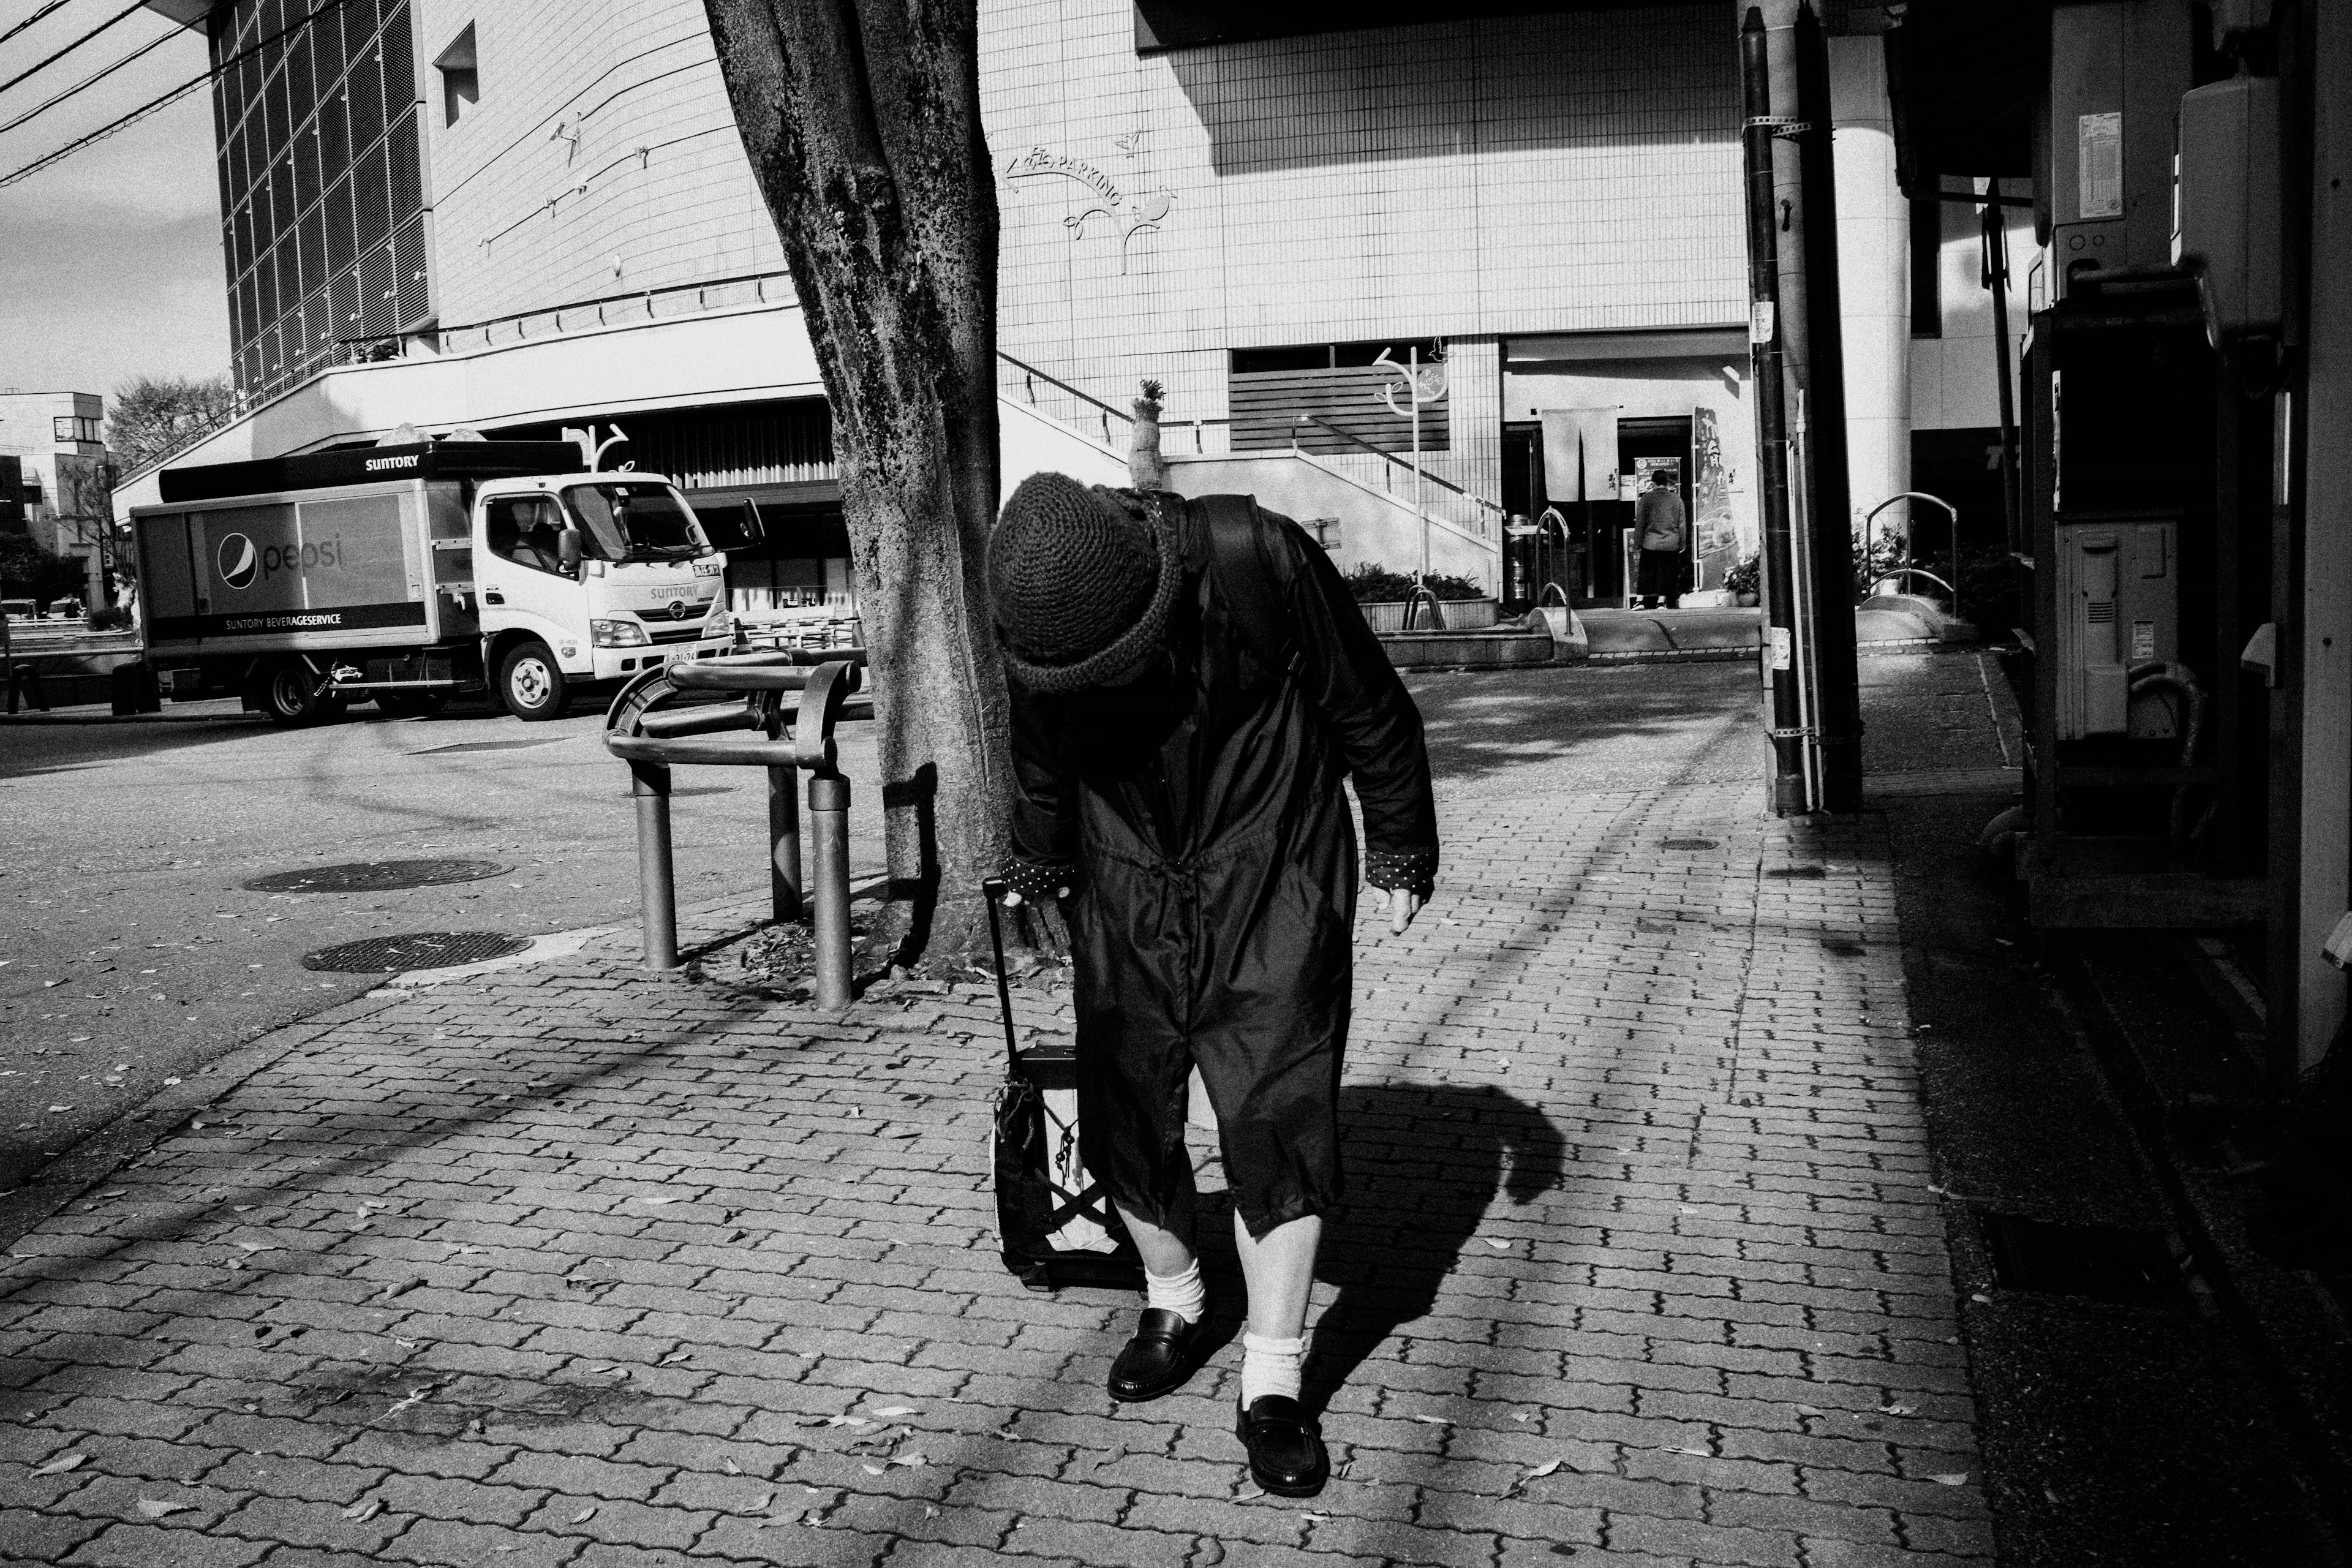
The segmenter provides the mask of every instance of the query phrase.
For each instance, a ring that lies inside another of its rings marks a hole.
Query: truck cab
[[[457,693],[488,689],[521,720],[556,718],[581,683],[616,681],[675,660],[712,657],[730,647],[734,630],[722,591],[726,561],[675,485],[658,474],[599,468],[602,448],[573,442],[499,442],[451,437],[165,470],[158,480],[163,504],[132,509],[134,544],[149,604],[143,643],[159,689],[182,700],[235,693],[280,724],[307,724],[365,701],[394,716],[429,714]]]
[[[500,699],[517,716],[530,721],[561,712],[575,682],[618,680],[665,663],[713,656],[727,647],[732,630],[721,592],[726,563],[681,495],[661,476],[623,470],[483,480],[473,494],[469,522],[471,578],[482,644],[482,668]]]

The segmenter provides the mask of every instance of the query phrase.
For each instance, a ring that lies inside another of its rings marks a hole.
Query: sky
[[[139,374],[221,374],[229,367],[228,329],[209,87],[31,177],[0,189],[0,390],[110,392]],[[163,33],[179,35],[132,65],[20,128],[0,134],[1,177],[206,70],[203,36],[142,11],[0,96],[0,123],[14,118]],[[68,0],[58,10],[0,47],[0,81],[15,75],[121,10],[126,0]],[[0,0],[0,32],[37,10],[37,0]]]

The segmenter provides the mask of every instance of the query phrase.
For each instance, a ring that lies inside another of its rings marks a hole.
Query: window
[[[487,508],[486,529],[489,548],[496,556],[535,570],[556,574],[562,570],[560,539],[563,525],[562,514],[552,497],[535,496],[493,500]]]
[[[56,416],[53,420],[53,438],[61,442],[97,442],[100,439],[99,432],[100,420],[94,417],[70,416]]]
[[[441,78],[446,126],[454,126],[478,101],[479,89],[475,26],[470,22],[433,62]]]

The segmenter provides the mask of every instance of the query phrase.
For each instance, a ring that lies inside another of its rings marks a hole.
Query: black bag
[[[998,908],[1006,884],[993,879],[982,885],[990,924],[1007,1053],[1005,1078],[995,1097],[992,1121],[992,1168],[1003,1261],[1031,1289],[1050,1290],[1074,1284],[1142,1289],[1142,1264],[1119,1216],[1100,1185],[1086,1177],[1078,1154],[1075,1053],[1067,1044],[1040,1045],[1024,1053],[1016,1044]]]

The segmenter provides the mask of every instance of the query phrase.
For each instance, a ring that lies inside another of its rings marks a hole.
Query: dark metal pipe
[[[635,802],[644,934],[645,966],[648,971],[667,972],[678,969],[675,889],[669,819],[670,768],[665,763],[631,762],[632,793]]]
[[[1998,179],[1988,179],[1982,232],[1985,253],[1984,279],[1992,299],[1997,373],[2000,469],[2004,516],[2009,549],[2013,554],[2026,551],[2007,296],[2009,278],[2007,237]],[[1960,575],[1955,518],[1954,574],[1956,584]]]
[[[1778,303],[1777,253],[1773,196],[1771,100],[1766,34],[1761,12],[1751,5],[1741,26],[1740,47],[1744,115],[1743,158],[1746,186],[1752,383],[1755,391],[1763,587],[1769,631],[1762,655],[1769,694],[1768,723],[1772,754],[1771,801],[1776,815],[1789,815],[1805,810],[1803,718],[1796,661],[1795,601],[1788,487],[1789,458]]]
[[[798,921],[803,911],[803,876],[797,788],[797,768],[785,765],[768,768],[770,831],[772,843],[772,917],[779,922]]]
[[[847,815],[850,798],[849,781],[836,774],[814,773],[809,781],[809,803],[814,867],[813,904],[817,1005],[829,1010],[845,1009],[852,1002],[849,907]]]

